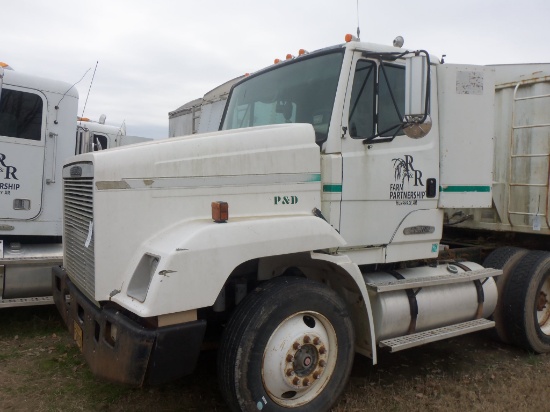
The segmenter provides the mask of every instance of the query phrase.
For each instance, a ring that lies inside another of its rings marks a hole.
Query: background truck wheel
[[[501,247],[493,251],[483,262],[483,266],[487,268],[501,269],[503,274],[495,278],[498,292],[498,298],[496,307],[493,316],[495,323],[495,338],[505,343],[512,343],[510,336],[508,322],[504,316],[503,303],[502,298],[505,286],[509,278],[509,275],[516,266],[520,259],[527,254],[528,250],[516,247]]]
[[[525,349],[537,353],[543,353],[550,352],[550,253],[542,251],[532,251],[522,257],[511,274],[504,291],[503,299],[504,315],[509,323],[509,331],[512,342]]]
[[[218,377],[222,393],[231,408],[236,411],[289,411],[328,411],[345,387],[351,370],[354,354],[354,334],[353,327],[344,302],[335,292],[323,284],[302,278],[283,276],[263,284],[247,296],[237,308],[226,328],[218,354]]]

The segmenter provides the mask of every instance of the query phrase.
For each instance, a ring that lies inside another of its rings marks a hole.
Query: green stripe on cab
[[[441,187],[439,188],[440,192],[449,193],[458,193],[475,192],[486,193],[491,192],[491,187],[489,186],[476,186],[448,185],[450,186]]]
[[[324,184],[323,187],[323,192],[332,193],[341,193],[342,191],[342,185],[340,184]]]

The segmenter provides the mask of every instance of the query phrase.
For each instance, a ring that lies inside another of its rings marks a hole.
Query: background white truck
[[[162,383],[193,371],[202,342],[221,333],[217,374],[223,395],[232,410],[327,411],[345,387],[355,351],[377,361],[378,350],[395,351],[496,326],[498,335],[533,352],[550,352],[550,265],[548,215],[548,101],[548,78],[526,66],[500,67],[442,64],[427,53],[360,42],[350,36],[345,44],[316,51],[256,72],[232,87],[219,132],[155,141],[120,150],[85,154],[68,160],[64,168],[64,265],[53,270],[54,297],[60,312],[94,373],[109,380],[137,385]],[[478,236],[466,231],[457,237],[443,228],[491,223],[488,231],[506,230],[512,245],[521,245],[512,235],[520,230],[541,252],[512,247],[497,248],[486,260],[487,268],[475,262],[452,258],[475,250],[479,259],[497,244],[468,247]],[[535,68],[548,73],[549,64]],[[512,102],[510,88],[518,92]]]
[[[78,99],[77,91],[67,83],[27,75],[8,69],[0,68],[0,308],[53,303],[51,292],[51,266],[62,263],[62,188],[61,169],[65,159],[75,154],[133,143],[145,139],[127,136],[124,127],[104,125],[104,115],[101,122],[93,122],[88,119],[77,119]]]

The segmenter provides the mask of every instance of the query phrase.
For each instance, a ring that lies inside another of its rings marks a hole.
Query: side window
[[[356,66],[350,105],[349,120],[349,131],[352,138],[373,139],[377,137],[392,137],[404,134],[401,127],[405,103],[405,67],[385,64],[383,67],[371,60],[359,60]]]
[[[380,71],[378,106],[378,131],[381,137],[391,137],[397,132],[396,136],[405,134],[400,126],[403,120],[400,116],[404,114],[405,108],[405,68],[402,66],[395,66],[386,65]],[[395,105],[392,97],[392,93],[395,100]]]
[[[357,137],[367,138],[375,134],[375,97],[376,67],[374,61],[360,60],[357,64],[353,83],[349,118],[350,136]]]
[[[98,134],[93,134],[93,139],[94,151],[98,151],[107,149],[108,147],[108,141],[106,136]]]
[[[2,89],[0,104],[0,135],[10,137],[40,141],[42,133],[41,133],[43,110],[43,103],[42,98],[38,95],[22,91],[6,89]]]

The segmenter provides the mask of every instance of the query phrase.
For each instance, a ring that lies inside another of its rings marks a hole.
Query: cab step
[[[401,290],[410,289],[450,284],[467,282],[501,275],[503,270],[499,270],[490,268],[484,268],[478,270],[458,273],[454,274],[444,275],[406,279],[366,283],[367,289],[379,293]]]
[[[390,352],[395,352],[421,345],[446,339],[482,330],[491,328],[495,326],[495,322],[484,318],[474,320],[422,332],[420,332],[378,342],[381,348],[389,348]]]
[[[50,297],[40,297],[22,298],[4,299],[0,299],[0,309],[3,308],[13,307],[32,306],[45,305],[54,304],[53,297],[49,296]]]

